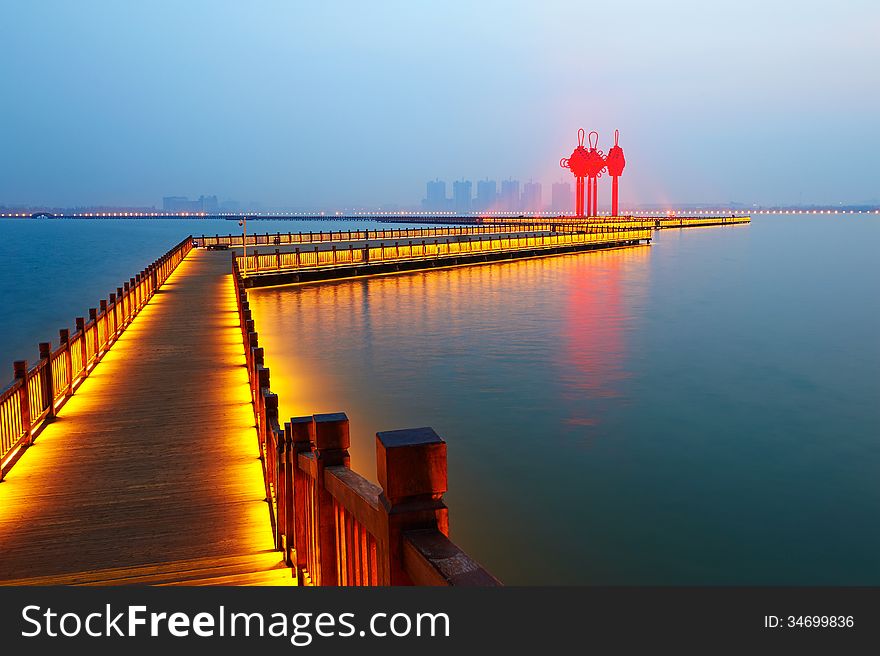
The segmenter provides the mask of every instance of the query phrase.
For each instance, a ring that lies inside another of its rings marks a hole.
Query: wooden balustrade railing
[[[551,232],[559,230],[562,223],[546,221],[537,221],[533,219],[526,222],[508,222],[500,221],[487,224],[415,228],[369,230],[348,230],[289,233],[278,232],[247,235],[247,246],[271,246],[335,242],[372,241],[390,239],[412,239],[507,233],[512,232]],[[218,235],[203,235],[193,238],[196,247],[242,247],[244,239],[243,235]],[[567,227],[567,231],[584,231],[586,227],[583,222],[572,221]]]
[[[68,329],[60,329],[58,346],[53,350],[50,342],[39,343],[39,361],[29,368],[26,360],[16,361],[13,366],[14,380],[0,394],[0,481],[15,463],[27,447],[31,445],[42,426],[53,419],[63,404],[76,390],[139,312],[192,248],[192,237],[187,237],[111,294],[108,300],[100,300],[99,308],[90,308],[88,321],[82,317],[76,318],[76,328],[72,335]]]
[[[642,217],[628,216],[561,217],[545,219],[546,223],[557,231],[579,231],[587,227],[613,226],[631,228],[685,227],[691,225],[720,225],[746,223],[750,222],[750,215],[718,216],[707,215],[701,216],[646,216]],[[489,225],[504,224],[509,231],[512,226],[529,225],[534,219],[527,218],[493,217],[481,217],[481,222]]]
[[[246,256],[237,256],[238,265],[248,274],[270,271],[353,265],[364,265],[403,260],[428,259],[439,259],[477,253],[509,252],[518,250],[549,249],[565,246],[636,241],[651,238],[650,228],[631,228],[603,226],[590,228],[575,232],[536,233],[468,236],[417,242],[368,244],[362,248],[355,248],[350,244],[348,248],[338,249],[334,246],[330,249],[303,250],[296,248],[292,251],[283,252],[277,249],[273,253],[263,254],[255,252]]]
[[[240,324],[271,520],[276,546],[304,583],[328,586],[422,585],[501,585],[495,578],[449,540],[448,511],[443,499],[447,484],[446,444],[430,427],[376,433],[378,487],[349,468],[349,421],[344,413],[294,417],[282,423],[279,418],[278,397],[271,391],[269,371],[255,326],[237,257],[231,260]]]

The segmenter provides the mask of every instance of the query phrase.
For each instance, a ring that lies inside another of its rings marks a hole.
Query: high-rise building
[[[177,196],[170,196],[168,197],[163,197],[163,211],[175,212],[193,211],[192,204],[187,197]]]
[[[207,196],[201,195],[198,200],[189,200],[188,197],[176,196],[163,197],[163,211],[174,212],[207,213],[212,214],[217,213],[219,205],[216,195]]]
[[[427,211],[442,211],[447,209],[446,186],[445,182],[438,179],[433,181],[428,181],[426,187],[426,197],[422,202],[423,208]]]
[[[497,189],[496,180],[486,180],[477,181],[477,189],[474,209],[478,211],[488,211],[494,209],[497,199]]]
[[[521,207],[524,211],[531,212],[540,212],[542,209],[542,184],[530,181],[523,185],[523,189],[521,199]]]
[[[469,213],[471,209],[472,189],[472,181],[453,181],[453,209],[456,213],[463,214]]]
[[[201,195],[198,202],[200,209],[200,211],[211,214],[217,214],[219,205],[217,195],[206,196]]]
[[[501,186],[501,190],[499,200],[500,210],[508,212],[515,212],[520,210],[520,192],[519,190],[520,184],[518,180],[509,180],[502,181]]]
[[[551,211],[563,214],[573,214],[574,206],[574,199],[571,186],[568,182],[561,182],[559,183],[553,183],[551,191]]]

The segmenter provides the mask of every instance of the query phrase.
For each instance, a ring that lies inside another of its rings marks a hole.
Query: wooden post
[[[277,509],[277,539],[276,548],[282,552],[284,562],[291,567],[289,554],[292,530],[292,472],[290,462],[290,449],[292,445],[291,432],[291,426],[289,422],[285,422],[283,428],[280,433],[277,448],[277,459],[278,475],[276,491]]]
[[[280,250],[276,248],[275,251],[275,256],[276,262],[275,266],[276,270],[281,268],[280,255]]]
[[[99,351],[99,340],[97,318],[97,308],[89,308],[89,321],[94,324],[93,337],[93,342],[95,358],[97,358]]]
[[[379,555],[379,585],[404,585],[412,583],[403,568],[402,549],[402,532],[411,529],[435,529],[448,536],[448,509],[441,498],[447,489],[447,444],[429,427],[381,432],[376,434],[377,457],[377,477],[383,491],[380,500],[387,516],[388,533],[387,546]]]
[[[315,425],[314,418],[310,416],[292,417],[290,421],[292,446],[288,451],[293,483],[292,494],[293,503],[291,504],[292,520],[288,525],[292,527],[293,531],[291,535],[293,551],[289,556],[293,565],[297,568],[298,576],[304,571],[307,565],[307,558],[308,540],[306,518],[307,474],[298,468],[298,454],[312,451],[315,443]]]
[[[109,348],[110,338],[109,321],[108,310],[107,312],[108,305],[106,300],[100,300],[99,303],[101,315],[101,320],[104,325],[104,334],[105,342],[102,346]]]
[[[334,500],[324,486],[324,472],[327,466],[350,466],[350,458],[348,448],[350,444],[349,421],[345,413],[314,414],[315,430],[316,484],[318,531],[318,561],[320,565],[320,581],[322,586],[335,586],[339,584],[339,574],[337,570],[336,551],[337,547],[334,505]]]
[[[119,329],[119,324],[117,308],[117,297],[116,293],[110,293],[109,298],[110,305],[112,305],[113,313],[113,330],[114,338],[118,337]]]
[[[270,370],[262,365],[256,371],[256,381],[255,400],[258,408],[257,412],[258,418],[260,457],[264,458],[266,439],[266,411],[263,393],[269,391],[269,386]],[[258,333],[252,333],[255,337]]]
[[[82,373],[84,378],[87,372],[88,356],[86,343],[85,326],[85,319],[82,317],[76,317],[75,322],[76,329],[81,335],[81,348],[80,346],[81,357]]]
[[[267,500],[270,506],[274,521],[275,541],[276,549],[281,550],[283,545],[282,537],[285,527],[283,523],[285,518],[283,504],[283,459],[284,437],[283,431],[279,430],[278,399],[277,393],[265,393],[263,401],[265,409],[266,475]]]
[[[142,279],[140,274],[136,274],[133,280],[133,286],[135,291],[135,295],[136,307],[139,312],[142,304],[142,288],[141,281]]]
[[[69,329],[59,329],[59,343],[64,346],[64,361],[66,368],[68,386],[64,393],[68,396],[72,394],[73,376],[72,354],[69,339]]]
[[[129,282],[123,282],[124,304],[124,312],[126,325],[130,323],[132,314],[131,307],[130,284]]]
[[[27,361],[23,360],[21,361],[14,361],[13,366],[15,379],[20,380],[19,399],[20,412],[22,431],[26,437],[25,444],[29,446],[32,442],[31,427],[31,418],[29,398],[27,382]]]
[[[47,408],[46,422],[53,420],[55,416],[54,405],[54,383],[51,358],[51,343],[47,342],[40,342],[39,347],[40,358],[44,363],[40,383],[43,402],[44,407]]]
[[[123,287],[117,287],[116,294],[116,303],[119,304],[118,314],[116,316],[118,321],[118,325],[125,326],[126,324],[125,302],[124,297],[124,292]]]

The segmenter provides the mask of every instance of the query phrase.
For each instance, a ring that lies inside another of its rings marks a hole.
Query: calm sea
[[[880,262],[876,255],[880,224],[877,217],[757,217],[750,226],[662,231],[648,247],[254,291],[249,296],[284,416],[342,410],[352,419],[352,466],[371,477],[375,476],[375,431],[429,425],[448,441],[450,518],[453,539],[507,583],[675,584],[880,584],[880,376]],[[4,252],[0,262],[0,365],[36,353],[36,343],[65,326],[178,239],[192,232],[230,232],[230,221],[211,228],[202,221],[64,221],[0,222]],[[258,230],[321,229],[328,225],[261,224]]]

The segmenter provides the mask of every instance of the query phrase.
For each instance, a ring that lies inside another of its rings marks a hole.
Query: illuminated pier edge
[[[0,394],[0,481],[34,441],[46,423],[52,422],[65,403],[75,392],[138,314],[192,249],[192,237],[189,236],[126,282],[106,299],[99,302],[99,308],[90,308],[88,321],[83,316],[75,319],[76,329],[72,335],[68,329],[59,330],[59,346],[53,350],[50,342],[39,343],[40,360],[29,368],[26,360],[16,361],[13,366],[14,380]]]
[[[378,487],[349,468],[349,421],[344,413],[322,414],[280,420],[278,395],[271,391],[270,376],[249,305],[247,290],[236,258],[232,259],[232,269],[256,426],[276,546],[301,584],[331,586],[419,585],[499,586],[500,582],[449,540],[448,510],[442,498],[447,489],[446,443],[429,427],[379,432],[376,437]]]
[[[577,232],[603,226],[639,229],[658,229],[750,223],[750,215],[738,216],[672,217],[637,218],[630,216],[589,218],[565,217],[537,220],[530,218],[485,218],[478,224],[458,224],[433,227],[360,230],[353,229],[300,232],[280,232],[251,233],[246,236],[246,245],[251,246],[272,246],[334,242],[378,241],[393,239],[415,239],[471,235],[482,235],[515,232]],[[208,235],[204,234],[194,237],[195,246],[217,248],[241,247],[245,242],[244,234]]]
[[[410,271],[570,253],[588,250],[614,248],[651,243],[651,229],[614,226],[576,226],[560,231],[553,226],[553,232],[522,232],[509,227],[500,233],[458,235],[441,238],[386,242],[369,241],[357,246],[352,241],[340,249],[334,241],[326,249],[316,245],[306,251],[295,245],[292,251],[276,248],[274,253],[262,254],[257,250],[245,256],[234,256],[247,287],[268,286]],[[214,247],[213,241],[207,248]]]

